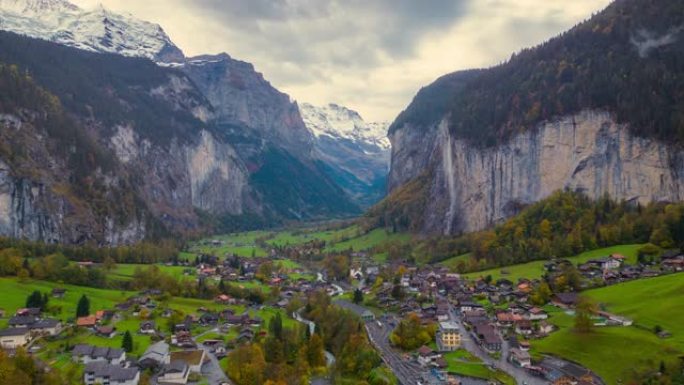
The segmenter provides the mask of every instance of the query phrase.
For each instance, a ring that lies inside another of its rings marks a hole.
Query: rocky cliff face
[[[226,54],[211,56],[207,55],[191,58],[178,67],[190,77],[214,108],[216,121],[220,124],[238,125],[255,130],[257,134],[287,149],[297,156],[310,157],[312,146],[312,136],[305,127],[296,104],[285,94],[274,88],[260,73],[256,72],[252,64],[234,59]]]
[[[391,180],[395,189],[427,168],[434,170],[423,221],[423,230],[427,232],[458,233],[483,229],[516,213],[520,207],[547,197],[554,191],[565,188],[582,191],[594,199],[606,194],[616,199],[645,203],[653,201],[680,201],[684,196],[684,150],[657,140],[636,137],[623,125],[616,123],[612,114],[596,111],[583,112],[541,124],[534,129],[514,136],[503,145],[483,149],[450,136],[446,121],[432,127],[429,135],[420,135],[408,127],[395,131],[392,137],[394,161]]]
[[[592,199],[607,194],[613,199],[640,202],[683,200],[684,123],[678,108],[684,88],[684,3],[670,0],[626,0],[612,2],[606,9],[568,31],[538,46],[513,55],[509,61],[487,69],[459,72],[444,76],[422,90],[389,128],[393,150],[389,186],[392,194],[374,213],[378,223],[427,232],[452,234],[482,229],[513,215],[523,206],[537,201],[560,189],[580,190]]]

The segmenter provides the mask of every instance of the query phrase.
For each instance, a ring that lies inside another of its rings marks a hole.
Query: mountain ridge
[[[383,225],[411,229],[418,232],[455,234],[487,228],[518,212],[520,208],[544,198],[556,190],[569,189],[583,191],[594,200],[608,193],[613,199],[644,203],[652,201],[680,201],[684,187],[681,166],[681,145],[684,128],[680,104],[684,88],[683,46],[684,4],[666,0],[618,0],[590,19],[539,46],[521,51],[505,63],[488,69],[450,74],[423,88],[390,128],[392,163],[389,180],[390,197],[370,213]]]

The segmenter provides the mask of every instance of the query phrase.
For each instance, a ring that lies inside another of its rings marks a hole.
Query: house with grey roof
[[[31,334],[29,329],[25,327],[21,328],[11,328],[3,330],[0,330],[0,347],[7,349],[15,349],[19,347],[23,346],[30,342],[31,338]]]
[[[103,362],[115,365],[119,365],[126,360],[126,354],[123,349],[104,347],[98,347],[84,344],[80,344],[75,346],[72,352],[72,359],[76,362],[87,364],[91,362]]]
[[[167,363],[169,358],[169,346],[165,341],[160,341],[156,343],[151,345],[150,345],[140,358],[138,363],[141,367],[146,368],[159,367]]]
[[[175,360],[165,366],[157,379],[157,383],[160,385],[183,385],[187,384],[191,371],[189,365],[185,362],[181,360]]]
[[[138,385],[140,378],[140,371],[136,368],[126,368],[119,365],[115,365],[104,362],[91,362],[86,364],[84,372],[84,384],[87,385],[101,384],[118,385]]]

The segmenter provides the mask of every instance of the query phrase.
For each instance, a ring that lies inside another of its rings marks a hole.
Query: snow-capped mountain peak
[[[111,11],[100,5],[90,10],[84,10],[66,0],[0,0],[0,29],[50,41],[90,51],[113,53],[134,57],[142,57],[161,62],[181,62],[184,57],[182,51],[177,48],[159,25],[138,19],[129,14],[119,14]]]
[[[78,7],[71,3],[65,0],[0,0],[0,9],[10,11],[19,14],[34,14],[44,12],[53,12],[57,11],[62,12],[77,11]]]
[[[389,124],[386,122],[366,123],[358,112],[333,103],[320,107],[315,106],[308,103],[302,103],[300,106],[300,112],[307,127],[317,138],[324,135],[334,138],[345,139],[377,146],[384,150],[390,149],[390,143],[387,137],[387,131]]]

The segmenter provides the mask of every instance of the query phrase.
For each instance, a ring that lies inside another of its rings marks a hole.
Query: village
[[[565,260],[551,260],[544,265],[545,281],[555,281],[570,271],[579,275],[580,283],[575,287],[566,284],[561,291],[542,293],[540,300],[541,277],[516,279],[483,277],[468,279],[444,267],[378,263],[357,252],[353,257],[347,277],[336,281],[325,268],[314,270],[278,257],[273,250],[269,258],[203,256],[194,263],[184,262],[179,265],[187,279],[234,289],[226,289],[202,306],[177,308],[160,289],[149,289],[127,297],[110,308],[91,311],[65,319],[56,318],[39,306],[20,308],[7,316],[7,328],[0,331],[0,345],[9,353],[21,347],[39,357],[49,357],[80,370],[83,384],[137,385],[143,382],[153,384],[230,384],[221,363],[232,349],[265,335],[269,318],[280,312],[290,323],[306,321],[297,316],[302,300],[312,293],[322,291],[334,298],[337,304],[354,312],[365,322],[368,335],[385,362],[402,384],[473,384],[496,383],[547,384],[603,384],[602,379],[590,370],[576,363],[552,356],[533,357],[530,350],[530,341],[542,339],[557,331],[550,313],[561,312],[572,314],[577,310],[580,290],[683,271],[684,257],[679,253],[667,253],[656,263],[626,264],[623,256],[614,254],[575,265]],[[429,330],[430,339],[410,349],[397,346],[392,341],[407,319],[417,319],[420,327]],[[596,308],[590,314],[592,327],[623,327],[632,325],[631,319]],[[70,291],[57,285],[41,301],[64,298]],[[492,377],[472,376],[460,369],[475,366],[492,373]],[[144,349],[134,349],[131,340],[145,340]],[[120,347],[113,343],[116,336],[123,337]],[[82,269],[92,268],[94,264],[80,263]],[[659,333],[664,339],[669,331],[660,329]]]

